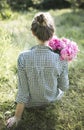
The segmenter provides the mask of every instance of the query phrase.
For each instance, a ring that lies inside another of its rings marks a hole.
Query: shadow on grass
[[[25,109],[25,111],[24,111],[22,119],[17,126],[18,127],[13,126],[12,128],[8,129],[7,129],[5,125],[2,129],[3,130],[55,130],[56,126],[56,125],[58,122],[58,116],[59,118],[58,109],[59,111],[58,106],[59,106],[57,102],[57,106],[56,104],[53,104],[43,108],[33,108]],[[56,110],[57,108],[57,112]]]

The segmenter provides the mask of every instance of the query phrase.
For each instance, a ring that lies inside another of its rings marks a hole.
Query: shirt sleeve
[[[68,64],[69,63],[65,62],[63,64],[63,70],[58,79],[58,88],[62,90],[62,91],[66,91],[69,87],[69,83],[68,72]]]
[[[24,59],[23,55],[21,54],[18,58],[18,90],[16,98],[16,102],[19,103],[26,103],[24,104],[28,103],[29,95],[28,84],[26,72],[25,73]]]

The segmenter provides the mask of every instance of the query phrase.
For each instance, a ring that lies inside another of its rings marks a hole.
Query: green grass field
[[[82,10],[78,10],[74,13],[69,9],[65,9],[63,10],[49,10],[50,13],[53,17],[55,21],[56,31],[56,35],[59,37],[64,37],[69,38],[77,42],[80,50],[77,59],[72,62],[69,63],[69,72],[70,88],[65,94],[62,100],[52,105],[51,105],[44,110],[34,110],[24,111],[22,123],[14,130],[68,130],[83,130],[84,128],[84,75],[84,11]],[[35,38],[33,38],[31,31],[31,22],[34,15],[34,14],[38,12],[37,10],[30,10],[32,11],[25,12],[21,12],[17,13],[17,12],[11,13],[11,15],[10,19],[4,20],[0,20],[0,130],[8,130],[5,126],[5,120],[6,116],[9,116],[14,114],[15,107],[14,103],[15,97],[17,90],[17,58],[19,54],[22,50],[26,50],[33,46],[33,45],[37,44],[37,42]],[[13,130],[14,128],[10,129]]]

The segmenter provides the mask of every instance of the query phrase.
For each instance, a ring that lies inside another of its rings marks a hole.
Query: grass
[[[70,63],[69,64],[69,71],[70,87],[69,91],[65,93],[65,95],[62,100],[51,105],[45,109],[41,110],[32,109],[30,110],[25,110],[23,116],[23,118],[21,122],[16,129],[19,130],[72,130],[83,130],[84,122],[83,123],[84,117],[84,92],[83,94],[84,86],[84,18],[83,20],[84,12],[81,10],[77,10],[75,14],[69,9],[66,9],[62,10],[49,10],[49,11],[54,18],[55,21],[56,31],[57,36],[62,37],[66,37],[72,39],[77,42],[79,47],[80,51],[76,60]],[[17,58],[19,54],[22,50],[26,50],[28,49],[37,43],[36,39],[34,39],[30,30],[31,22],[33,17],[36,12],[39,12],[36,10],[32,10],[31,8],[31,11],[27,12],[23,12],[16,13],[18,12],[11,13],[11,18],[6,20],[1,20],[0,23],[0,76],[0,130],[8,130],[5,126],[5,118],[14,114],[15,107],[14,103],[15,97],[17,90]],[[12,128],[12,130],[14,129],[16,128]]]

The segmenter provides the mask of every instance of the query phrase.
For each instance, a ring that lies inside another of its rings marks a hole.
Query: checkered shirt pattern
[[[19,103],[25,103],[27,107],[38,106],[40,106],[48,103],[53,102],[60,99],[62,96],[65,90],[66,90],[69,88],[68,71],[68,65],[66,61],[64,61],[60,60],[60,58],[59,54],[55,53],[52,51],[46,46],[40,45],[36,45],[36,46],[31,49],[31,50],[23,52],[19,55],[18,60],[18,90],[16,98],[16,102]]]

